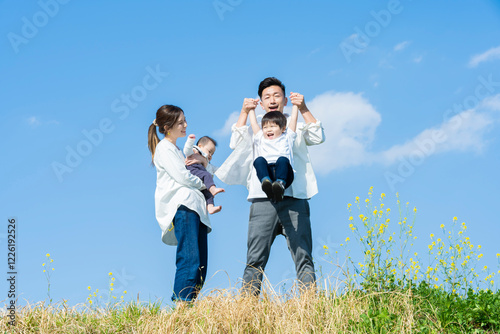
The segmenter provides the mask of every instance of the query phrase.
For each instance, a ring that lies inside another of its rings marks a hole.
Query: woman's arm
[[[166,172],[177,182],[185,186],[194,188],[199,189],[203,189],[204,185],[200,178],[197,177],[192,174],[185,168],[184,161],[180,156],[180,152],[178,153],[171,149],[165,146],[159,145],[155,154],[155,162],[165,169]]]

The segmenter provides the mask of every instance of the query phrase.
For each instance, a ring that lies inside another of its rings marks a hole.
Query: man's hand
[[[259,101],[258,99],[246,98],[245,97],[243,104],[241,112],[236,124],[236,127],[241,127],[246,125],[248,115],[250,111],[250,110],[254,110],[256,108]]]
[[[208,160],[198,153],[194,153],[194,154],[188,156],[185,160],[185,165],[201,164],[206,168],[208,164]]]
[[[302,94],[291,92],[289,97],[292,104],[298,106],[299,110],[302,112],[308,111],[307,107],[305,103],[304,97]]]
[[[252,110],[256,108],[258,104],[259,100],[260,99],[245,98],[243,104],[242,108],[242,112],[248,114],[250,110]]]
[[[292,104],[297,106],[304,119],[306,123],[316,123],[317,121],[307,107],[305,103],[304,97],[302,94],[291,92],[290,95],[290,100]]]

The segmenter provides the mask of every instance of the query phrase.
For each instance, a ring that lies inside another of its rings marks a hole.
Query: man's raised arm
[[[306,124],[304,128],[303,127],[305,141],[308,146],[320,144],[324,142],[325,138],[324,132],[323,128],[321,124],[312,114],[307,107],[305,103],[304,97],[302,94],[290,92],[290,100],[294,106],[298,106],[299,110],[303,117]]]

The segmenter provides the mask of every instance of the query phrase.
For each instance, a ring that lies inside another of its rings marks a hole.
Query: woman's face
[[[183,113],[181,113],[179,117],[179,118],[171,129],[167,130],[167,136],[173,139],[175,139],[186,136],[186,132],[187,124],[185,117]]]

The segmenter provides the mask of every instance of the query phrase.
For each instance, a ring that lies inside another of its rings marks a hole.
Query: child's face
[[[215,146],[213,142],[209,141],[203,145],[198,145],[199,149],[200,148],[206,155],[207,153],[208,161],[211,161],[212,157],[215,152]]]
[[[266,139],[275,139],[279,137],[285,130],[286,129],[281,129],[278,124],[271,122],[266,122],[268,123],[264,124],[262,128],[263,132],[263,137]]]

